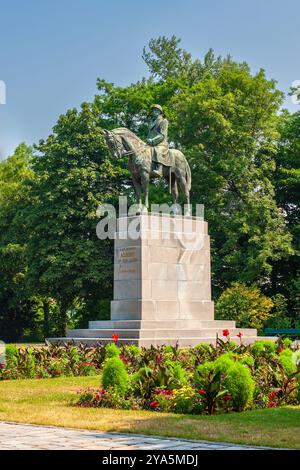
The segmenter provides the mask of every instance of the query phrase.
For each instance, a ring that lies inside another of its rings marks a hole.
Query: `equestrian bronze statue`
[[[173,203],[176,203],[178,198],[178,188],[182,191],[185,196],[185,203],[190,206],[191,172],[186,158],[180,150],[174,149],[169,149],[168,140],[168,121],[163,115],[163,111],[160,105],[153,105],[151,118],[149,124],[147,143],[143,141],[127,128],[116,128],[111,131],[103,130],[104,135],[108,146],[114,158],[120,158],[124,156],[128,156],[128,165],[135,190],[137,203],[142,207],[142,193],[144,196],[144,205],[149,209],[149,181],[155,178],[164,178],[168,184],[172,195]]]

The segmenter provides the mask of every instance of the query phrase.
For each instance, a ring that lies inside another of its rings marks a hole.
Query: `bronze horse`
[[[128,155],[128,167],[130,171],[136,195],[137,203],[142,207],[142,194],[144,194],[144,203],[147,209],[149,208],[149,184],[150,180],[155,178],[152,172],[152,151],[153,147],[145,143],[131,131],[126,128],[116,128],[111,131],[103,130],[104,135],[108,146],[114,158],[119,158]],[[174,205],[177,201],[178,195],[178,186],[185,196],[185,203],[190,207],[191,172],[190,168],[185,156],[180,150],[174,149],[169,149],[170,153],[172,166],[163,168],[163,177],[169,185]]]

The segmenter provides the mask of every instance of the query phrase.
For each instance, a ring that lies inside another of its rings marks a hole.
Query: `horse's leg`
[[[141,192],[142,188],[140,182],[139,182],[134,178],[132,178],[133,183],[135,191],[136,197],[136,201],[137,203],[141,208],[142,204]]]
[[[173,174],[172,173],[171,180],[171,189],[173,204],[175,204],[177,203],[178,195],[178,188],[176,176]]]
[[[142,188],[144,195],[144,203],[146,208],[149,209],[149,182],[150,176],[148,172],[143,172],[141,176],[141,182]]]
[[[191,215],[190,200],[190,193],[188,185],[188,183],[185,177],[181,174],[179,177],[179,182],[180,188],[184,194],[185,196],[185,202],[187,206],[187,211],[185,215]]]

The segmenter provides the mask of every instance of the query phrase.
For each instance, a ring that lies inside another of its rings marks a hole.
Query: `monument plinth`
[[[111,304],[111,321],[90,321],[88,329],[70,330],[67,338],[58,338],[50,340],[56,342],[71,341],[92,344],[111,341],[112,334],[119,335],[118,343],[128,343],[146,347],[168,344],[174,345],[178,342],[180,347],[193,346],[200,343],[215,343],[217,335],[222,338],[224,329],[229,329],[231,341],[241,342],[238,333],[242,331],[244,343],[252,343],[257,340],[257,332],[253,329],[237,329],[234,321],[219,321],[214,319],[214,305],[211,299],[210,243],[207,223],[199,218],[150,214],[120,218],[117,222],[117,231],[115,235],[114,266],[114,298]]]

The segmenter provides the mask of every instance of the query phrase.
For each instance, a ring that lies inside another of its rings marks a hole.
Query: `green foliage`
[[[105,358],[109,358],[118,357],[120,356],[120,351],[116,344],[114,343],[108,343],[105,347]]]
[[[226,375],[228,371],[234,364],[234,359],[232,354],[228,353],[221,355],[214,363],[215,370],[225,375]]]
[[[17,366],[18,358],[18,350],[16,346],[8,344],[5,348],[5,358],[6,364],[8,369],[14,368]]]
[[[197,367],[194,377],[194,380],[196,387],[201,387],[198,392],[201,396],[202,401],[204,409],[209,413],[207,414],[213,414],[216,410],[218,406],[227,392],[224,380],[224,376],[220,370],[217,370],[215,362],[209,362],[201,365]]]
[[[125,350],[127,354],[136,358],[140,356],[141,354],[141,350],[138,346],[134,345],[126,345]]]
[[[102,373],[103,390],[84,391],[79,401],[83,406],[110,407],[124,409],[148,409],[180,413],[213,413],[217,411],[240,411],[246,408],[259,408],[280,406],[284,404],[295,404],[297,397],[297,384],[295,379],[299,372],[296,365],[300,363],[300,349],[294,351],[287,347],[283,350],[284,342],[280,339],[275,343],[268,341],[260,341],[252,346],[236,345],[234,350],[227,351],[219,344],[205,348],[205,354],[209,352],[208,359],[198,356],[199,348],[187,348],[176,352],[176,360],[173,359],[176,348],[167,351],[162,347],[139,351],[139,358],[134,357],[135,349],[122,346],[119,351],[114,342],[106,346],[100,345],[93,347],[72,344],[63,346],[35,347],[21,347],[9,346],[7,351],[8,363],[4,368],[0,366],[0,379],[32,378],[93,375]]]
[[[204,387],[208,379],[210,373],[215,371],[215,363],[213,362],[205,362],[197,367],[194,374],[194,382],[196,387],[200,389]]]
[[[276,352],[277,348],[276,344],[272,341],[266,340],[259,340],[261,341],[257,341],[252,345],[251,350],[254,357],[257,357],[261,355],[265,355],[265,356],[269,357],[273,356]]]
[[[170,399],[172,405],[172,410],[173,412],[181,414],[181,413],[186,414],[192,413],[195,414],[199,414],[204,413],[205,405],[201,399],[201,396],[194,390],[190,387],[186,386],[174,391],[174,395]]]
[[[288,314],[288,300],[284,295],[280,294],[275,294],[272,298],[273,306],[270,316],[265,323],[265,328],[283,329],[287,329],[292,328],[292,321]]]
[[[155,388],[160,385],[157,382],[154,371],[153,369],[147,366],[143,366],[145,367],[140,367],[138,371],[131,375],[131,384],[135,395],[139,395],[145,398],[150,398],[151,394]]]
[[[293,360],[293,354],[292,350],[288,349],[284,349],[279,355],[279,361],[281,364],[286,374],[289,375],[293,374],[297,369],[295,362]]]
[[[65,376],[77,376],[94,375],[99,374],[99,370],[104,360],[103,347],[99,346],[93,348],[89,348],[85,346],[76,347],[72,345],[60,346],[36,347],[17,347],[13,345],[7,345],[7,351],[6,356],[7,362],[0,379],[25,378],[35,378]]]
[[[160,411],[171,412],[181,414],[199,414],[204,411],[204,405],[201,399],[201,395],[194,389],[189,385],[184,386],[171,391],[165,390],[156,390],[153,396],[153,400],[149,406],[158,404],[154,407]]]
[[[28,354],[26,355],[26,359],[24,365],[26,377],[30,378],[34,378],[35,377],[36,367],[36,362],[32,347],[28,349]]]
[[[242,356],[239,361],[240,363],[249,366],[247,367],[252,367],[254,364],[254,358],[249,355],[244,355],[246,356]]]
[[[261,293],[261,291],[256,287],[247,287],[246,285],[238,283],[234,283],[231,287],[227,288],[221,295],[218,300],[216,306],[216,315],[218,319],[229,320],[236,320],[238,328],[239,327],[262,329],[264,323],[269,317],[273,304],[272,300]]]
[[[255,384],[250,371],[248,367],[238,362],[236,362],[227,370],[225,379],[224,384],[232,398],[233,407],[238,411],[243,410],[246,406],[252,402]]]
[[[277,288],[284,294],[288,301],[288,315],[294,328],[296,323],[300,318],[299,295],[300,297],[300,281],[299,277],[300,267],[299,255],[300,245],[300,206],[299,202],[300,182],[300,137],[299,133],[300,119],[300,111],[291,114],[285,110],[280,117],[279,126],[280,138],[278,144],[278,151],[276,155],[276,171],[274,177],[277,204],[282,208],[285,214],[287,224],[293,237],[292,242],[294,253],[289,258],[278,261],[274,267],[273,281],[273,285]]]
[[[0,297],[0,323],[1,339],[7,342],[14,341],[23,337],[29,329],[34,330],[36,322],[36,300],[32,292],[27,289],[26,280],[28,265],[26,253],[26,245],[27,239],[24,221],[22,214],[26,208],[31,207],[32,200],[27,191],[28,180],[34,176],[31,166],[32,160],[32,149],[21,143],[15,151],[13,155],[0,163],[0,276],[1,280]]]
[[[197,367],[194,379],[196,386],[203,390],[204,398],[207,402],[207,406],[212,410],[216,407],[217,403],[223,398],[225,394],[232,397],[232,404],[235,409],[240,411],[246,407],[253,400],[254,382],[248,367],[240,362],[234,360],[232,353],[227,353],[220,356],[213,362],[203,364]]]
[[[122,360],[118,357],[111,357],[105,361],[103,369],[102,378],[102,384],[105,390],[113,387],[120,396],[124,396],[128,388],[128,384],[129,380],[127,372],[124,364]]]
[[[186,385],[187,383],[187,375],[185,371],[179,361],[173,361],[169,360],[165,362],[165,367],[167,371],[167,377],[166,384],[169,388],[173,390],[174,389],[180,388]]]
[[[284,338],[283,343],[285,348],[290,348],[293,343],[293,341],[289,338]]]

